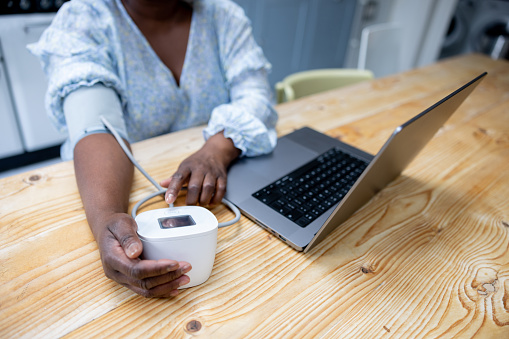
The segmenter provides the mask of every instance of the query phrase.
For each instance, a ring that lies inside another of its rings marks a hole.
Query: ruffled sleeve
[[[66,124],[63,109],[63,99],[71,92],[83,86],[92,86],[99,83],[112,88],[117,92],[123,103],[126,103],[122,76],[118,70],[123,68],[118,64],[122,62],[119,44],[114,41],[115,31],[114,19],[110,9],[99,1],[89,4],[76,1],[64,3],[50,26],[43,34],[38,42],[27,46],[30,51],[39,58],[43,69],[49,79],[46,97],[46,107],[48,114],[59,130],[66,131]]]
[[[267,76],[271,68],[261,49],[255,42],[249,20],[239,6],[233,4],[226,10],[216,12],[217,32],[218,36],[220,57],[227,84],[230,89],[231,102],[218,106],[213,111],[208,126],[204,132],[206,138],[223,130],[226,137],[231,138],[236,146],[241,150],[243,156],[254,156],[271,152],[276,145],[277,135],[275,128],[277,120],[277,114],[272,105],[272,93]]]

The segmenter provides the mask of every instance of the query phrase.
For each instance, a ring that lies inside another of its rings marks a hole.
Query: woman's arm
[[[129,288],[140,295],[147,297],[166,297],[178,295],[178,287],[189,282],[189,278],[185,275],[191,268],[188,263],[171,260],[143,260],[139,258],[143,249],[142,244],[136,233],[137,226],[133,218],[127,214],[130,189],[133,176],[133,166],[112,135],[103,133],[99,133],[86,136],[77,143],[74,152],[74,160],[77,183],[84,206],[88,222],[99,247],[103,267],[107,277]]]
[[[168,188],[165,200],[169,203],[174,202],[180,188],[187,183],[188,190],[186,203],[191,204],[214,205],[220,203],[225,193],[227,169],[231,162],[240,155],[253,156],[269,153],[275,148],[277,137],[275,127],[277,120],[277,114],[272,105],[272,91],[267,78],[270,65],[253,38],[250,23],[240,7],[232,3],[213,3],[211,6],[216,6],[214,18],[218,39],[218,51],[222,66],[225,83],[230,92],[230,101],[213,109],[207,128],[203,131],[207,140],[201,149],[183,162],[175,173],[170,178],[163,181],[161,185]],[[214,89],[202,89],[210,91]]]
[[[188,263],[169,260],[152,261],[139,259],[143,249],[136,232],[137,227],[134,220],[127,214],[129,197],[133,174],[133,167],[113,137],[107,133],[98,116],[105,115],[118,130],[122,136],[127,137],[121,102],[126,102],[124,80],[118,66],[122,61],[123,52],[116,36],[116,12],[111,10],[110,2],[97,1],[89,2],[71,1],[61,7],[51,25],[42,36],[39,42],[30,46],[31,52],[39,58],[48,77],[47,107],[50,115],[58,127],[69,132],[71,149],[76,144],[74,155],[76,178],[89,224],[99,247],[105,275],[141,295],[155,297],[176,295],[178,286],[190,280],[184,274],[191,269]],[[69,104],[70,97],[74,97],[75,104]],[[72,151],[67,155],[72,158]]]

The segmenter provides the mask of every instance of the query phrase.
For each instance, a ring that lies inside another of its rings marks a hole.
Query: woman
[[[249,22],[240,8],[228,0],[198,0],[190,2],[174,0],[74,0],[63,5],[37,44],[29,46],[30,51],[38,56],[49,79],[47,106],[51,117],[60,128],[68,130],[70,138],[62,147],[62,158],[74,158],[77,182],[90,227],[98,244],[105,275],[145,297],[166,297],[178,295],[177,288],[189,282],[186,274],[191,268],[188,263],[171,260],[141,260],[142,245],[137,235],[135,221],[127,214],[129,194],[133,175],[133,167],[113,137],[106,131],[98,117],[104,114],[126,140],[135,141],[189,127],[209,123],[204,131],[206,142],[200,150],[183,161],[175,173],[160,184],[167,189],[166,201],[171,204],[184,184],[188,187],[186,200],[188,204],[214,205],[220,203],[225,192],[227,167],[238,156],[254,156],[272,151],[276,142],[275,126],[277,115],[270,103],[270,90],[267,79],[270,66],[253,39]]]

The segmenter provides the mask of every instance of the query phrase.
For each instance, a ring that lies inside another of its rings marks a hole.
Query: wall
[[[318,68],[343,67],[344,65],[355,12],[357,4],[357,0],[234,0],[243,8],[252,22],[254,36],[258,43],[263,49],[266,56],[273,66],[273,71],[269,78],[272,85],[289,74],[302,70]]]
[[[435,62],[438,58],[450,21],[456,6],[457,0],[358,0],[358,4],[351,36],[349,49],[345,67],[357,67],[361,40],[361,33],[364,28],[380,24],[388,24],[397,25],[399,29],[397,40],[399,46],[399,50],[389,51],[383,46],[371,52],[372,59],[393,58],[397,64],[390,72],[380,72],[386,75],[411,69]],[[378,68],[378,64],[372,68]],[[389,56],[388,53],[395,53]]]
[[[392,8],[388,20],[399,24],[402,28],[401,35],[402,40],[401,59],[401,70],[406,70],[430,64],[437,60],[452,16],[456,7],[457,0],[392,0]]]

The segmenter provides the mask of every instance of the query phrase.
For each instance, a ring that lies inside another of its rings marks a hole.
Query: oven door
[[[23,153],[23,147],[15,115],[13,108],[9,90],[3,60],[2,51],[0,48],[0,158],[7,157]]]
[[[18,118],[25,150],[29,152],[61,144],[65,140],[66,135],[58,132],[46,114],[44,100],[48,80],[42,70],[39,60],[27,50],[26,45],[38,41],[43,31],[47,28],[54,16],[53,12],[44,14],[27,14],[11,15],[2,17],[3,25],[0,25],[0,36],[4,53],[5,67],[8,74],[14,105]]]

